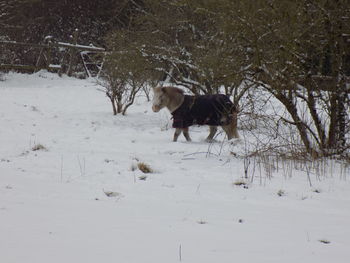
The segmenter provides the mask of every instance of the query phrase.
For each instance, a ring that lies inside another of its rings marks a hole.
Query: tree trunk
[[[338,148],[339,146],[341,151],[345,148],[346,144],[346,119],[347,115],[346,110],[346,103],[347,95],[345,91],[340,94],[339,93],[338,110],[338,118],[337,122],[339,126],[338,139]]]
[[[300,137],[304,145],[306,150],[311,156],[316,157],[318,156],[318,154],[313,148],[308,136],[307,128],[303,122],[300,118],[298,114],[296,105],[293,103],[292,98],[288,98],[286,95],[281,92],[277,92],[279,93],[275,94],[276,98],[280,100],[286,108],[287,110],[291,116],[294,122],[293,124],[296,126],[299,132]]]
[[[113,115],[117,115],[117,110],[115,104],[115,96],[111,94],[108,92],[106,92],[106,96],[110,99],[112,106],[113,111]]]
[[[113,115],[117,115],[117,110],[115,104],[115,98],[110,97],[110,100],[112,105],[113,111]]]
[[[344,91],[332,95],[330,102],[331,103],[330,114],[330,125],[329,130],[328,147],[331,151],[331,149],[337,153],[339,153],[343,151],[346,144],[346,115],[347,117],[346,108],[346,103],[347,95],[344,88]]]
[[[319,140],[319,146],[322,151],[324,151],[326,147],[326,134],[319,115],[316,109],[316,104],[315,97],[313,91],[308,89],[308,97],[307,104],[314,123],[317,130],[318,138],[315,138]]]
[[[328,144],[327,142],[328,149],[335,149],[336,147],[336,139],[338,130],[337,119],[338,116],[337,111],[338,108],[337,103],[337,94],[333,93],[330,99],[330,122],[328,136]]]
[[[122,97],[117,96],[116,99],[117,109],[117,113],[122,113],[123,109]]]

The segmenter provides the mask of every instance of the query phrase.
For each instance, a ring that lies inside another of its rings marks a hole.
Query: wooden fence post
[[[69,76],[71,76],[73,71],[73,66],[75,63],[75,59],[76,54],[75,53],[75,49],[74,47],[70,47],[70,59],[67,74]],[[78,37],[78,29],[76,29],[73,33],[73,44],[76,45],[77,45]]]

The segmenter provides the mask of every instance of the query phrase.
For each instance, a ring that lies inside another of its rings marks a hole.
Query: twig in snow
[[[60,175],[60,180],[62,183],[63,179],[63,155],[61,155],[61,160]]]
[[[182,259],[182,246],[180,243],[179,250],[179,260],[181,263]]]
[[[81,163],[81,159],[80,161],[79,155],[77,155],[78,165],[79,163],[80,172],[81,176],[84,176],[85,174],[85,158],[83,158],[83,166]]]

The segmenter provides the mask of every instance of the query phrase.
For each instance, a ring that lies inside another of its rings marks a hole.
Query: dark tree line
[[[52,49],[48,52],[34,46],[35,44],[42,44],[46,45],[56,41],[68,43],[105,47],[105,36],[112,30],[124,27],[128,25],[134,11],[140,0],[106,0],[102,1],[86,0],[78,0],[72,1],[64,0],[60,1],[48,0],[0,0],[0,41],[14,41],[34,45],[17,45],[6,43],[0,43],[0,67],[4,69],[24,65],[25,70],[30,71],[35,67],[42,66],[47,67],[49,63],[43,64],[42,55],[44,51],[46,60],[55,65],[65,65],[69,61],[73,60],[80,63],[75,66],[76,70],[76,75],[82,75],[84,71],[80,53],[71,53],[68,48],[60,48]]]
[[[1,37],[16,41],[22,41],[36,43],[41,43],[46,36],[52,36],[61,41],[69,41],[73,32],[78,29],[80,33],[77,39],[79,43],[99,45],[104,45],[104,37],[110,30],[122,27],[128,24],[129,20],[133,13],[138,1],[120,0],[106,0],[102,1],[88,0],[76,0],[72,1],[68,0],[57,1],[53,0],[2,0],[0,3],[1,15],[0,17]]]

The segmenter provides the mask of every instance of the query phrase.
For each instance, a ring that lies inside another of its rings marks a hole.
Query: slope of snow
[[[216,262],[318,262],[347,262],[350,257],[350,196],[349,169],[334,162],[323,176],[311,175],[312,188],[305,172],[295,170],[291,177],[281,170],[268,179],[264,173],[256,172],[253,182],[246,188],[233,184],[244,177],[244,164],[242,159],[235,158],[230,153],[244,144],[243,140],[227,142],[222,134],[217,137],[218,141],[212,144],[205,143],[204,139],[207,135],[206,127],[191,127],[192,143],[186,143],[183,137],[176,144],[171,141],[173,130],[168,128],[170,124],[170,116],[165,110],[158,114],[152,113],[150,104],[142,95],[129,110],[127,116],[112,116],[109,101],[92,81],[61,77],[43,72],[32,75],[20,74],[8,74],[0,84],[0,257],[3,263],[78,262]],[[154,172],[146,175],[135,167],[139,161],[149,165]],[[45,148],[34,152],[33,147],[41,145]]]

